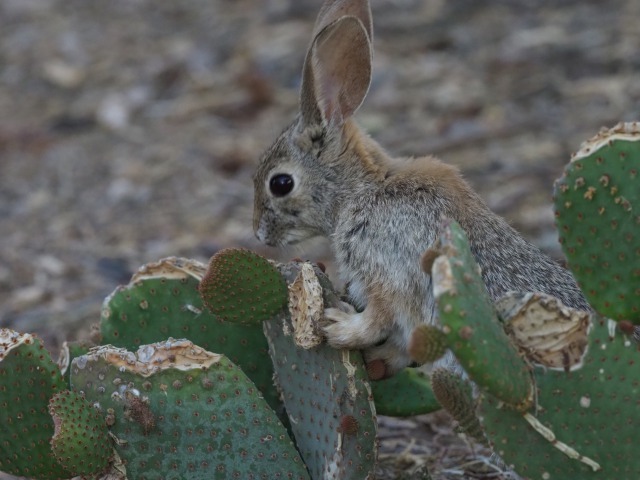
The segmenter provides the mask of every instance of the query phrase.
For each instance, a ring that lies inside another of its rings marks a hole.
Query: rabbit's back
[[[431,157],[422,157],[390,165],[385,180],[376,185],[369,184],[353,191],[339,214],[332,240],[337,262],[341,266],[343,279],[349,284],[358,285],[353,299],[362,305],[366,296],[373,290],[382,290],[397,309],[402,309],[424,318],[431,319],[434,309],[429,276],[420,270],[420,257],[436,241],[442,221],[447,218],[456,220],[467,233],[472,251],[481,269],[483,279],[492,298],[496,300],[509,291],[538,291],[556,296],[568,306],[585,309],[589,307],[570,273],[520,236],[505,220],[493,213],[464,180],[458,170]],[[404,300],[414,305],[403,306]]]

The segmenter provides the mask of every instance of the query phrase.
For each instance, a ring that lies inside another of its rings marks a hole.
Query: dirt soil
[[[40,334],[54,353],[65,339],[84,338],[98,318],[101,300],[143,263],[174,255],[205,260],[221,247],[244,246],[281,260],[297,256],[332,263],[326,240],[315,241],[284,251],[260,246],[252,234],[252,171],[259,156],[295,113],[303,57],[320,0],[193,0],[186,2],[147,0],[3,0],[0,4],[0,326]],[[551,255],[559,257],[551,204],[552,183],[580,142],[621,120],[640,120],[640,3],[636,0],[455,0],[372,0],[375,28],[374,76],[369,96],[358,116],[363,126],[390,151],[401,156],[433,153],[460,167],[490,206]],[[391,464],[390,478],[427,463],[434,479],[495,478],[498,474],[476,462],[474,448],[456,435],[447,416],[438,414],[407,420],[382,419],[383,454]]]

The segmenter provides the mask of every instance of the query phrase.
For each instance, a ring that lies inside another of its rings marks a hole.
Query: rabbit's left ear
[[[323,124],[336,127],[342,125],[346,119],[353,115],[363,102],[369,87],[371,78],[372,48],[370,37],[366,27],[359,18],[350,15],[341,17],[323,28],[314,38],[308,52],[303,73],[303,81],[301,95],[301,108],[303,116],[310,123],[314,120],[321,120]]]

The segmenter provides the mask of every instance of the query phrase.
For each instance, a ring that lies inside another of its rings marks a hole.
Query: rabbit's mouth
[[[271,243],[267,243],[267,245],[278,247],[284,247],[298,244],[306,240],[310,239],[319,235],[318,232],[306,229],[296,229],[292,230],[289,230],[282,235],[282,237],[276,240]]]
[[[292,229],[285,232],[280,242],[278,242],[280,246],[293,245],[297,244],[305,240],[318,236],[318,232],[314,230],[306,229]]]
[[[283,247],[297,244],[307,239],[317,236],[317,232],[310,229],[298,228],[293,228],[282,231],[270,231],[266,228],[256,228],[255,234],[259,241],[264,244],[273,247]]]

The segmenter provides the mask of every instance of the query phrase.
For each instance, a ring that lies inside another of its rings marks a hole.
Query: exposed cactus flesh
[[[206,265],[192,260],[171,257],[143,266],[133,277],[128,285],[119,287],[105,300],[102,311],[101,330],[103,343],[134,350],[141,345],[165,340],[169,337],[189,339],[206,350],[223,354],[239,366],[256,384],[272,407],[278,411],[282,408],[272,380],[273,370],[261,324],[239,324],[223,321],[214,315],[204,306],[198,290],[199,283],[206,271]]]
[[[565,307],[557,298],[541,293],[523,293],[513,292],[506,295],[495,304],[505,326],[505,330],[514,343],[531,363],[549,368],[569,371],[580,367],[587,350],[589,333],[591,326],[591,316],[589,312],[581,311]]]

